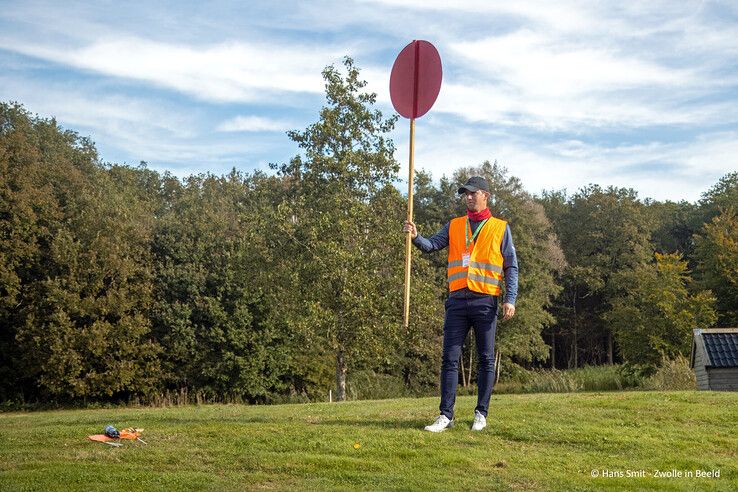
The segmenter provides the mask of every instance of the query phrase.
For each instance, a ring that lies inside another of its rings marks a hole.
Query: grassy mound
[[[421,430],[436,417],[438,400],[432,398],[269,406],[215,405],[156,408],[125,408],[0,414],[0,490],[115,490],[119,489],[238,490],[266,489],[459,490],[505,489],[584,490],[608,488],[688,490],[738,490],[738,436],[734,427],[738,419],[738,393],[693,392],[630,392],[493,395],[487,429],[479,434],[470,432],[475,397],[457,398],[457,427],[437,435]],[[131,442],[118,449],[86,440],[87,435],[101,432],[108,422],[118,427],[143,427],[149,446]],[[657,477],[655,471],[691,473],[719,471],[719,477]]]

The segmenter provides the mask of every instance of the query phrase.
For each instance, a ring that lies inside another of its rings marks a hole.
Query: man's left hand
[[[513,304],[509,303],[503,303],[502,308],[502,320],[505,321],[510,319],[514,316],[515,312],[515,307]]]

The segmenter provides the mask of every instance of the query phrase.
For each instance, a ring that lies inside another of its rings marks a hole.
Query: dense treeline
[[[439,371],[445,289],[445,252],[413,258],[411,326],[406,331],[401,323],[405,200],[397,188],[399,166],[388,134],[397,122],[374,109],[375,95],[368,94],[353,62],[346,58],[343,71],[331,66],[324,71],[327,101],[315,125],[289,133],[300,154],[269,172],[196,175],[181,179],[146,168],[103,163],[89,140],[58,126],[56,121],[32,116],[19,104],[0,104],[0,401],[45,401],[150,400],[167,393],[256,402],[324,398],[332,387],[338,399],[361,396],[364,386],[381,386],[389,392],[426,393],[436,387]],[[621,362],[649,372],[665,358],[687,353],[693,326],[738,326],[738,173],[726,174],[697,204],[643,201],[630,189],[587,187],[570,196],[559,190],[532,197],[502,166],[486,162],[439,179],[420,171],[416,181],[416,218],[421,234],[433,234],[451,217],[465,212],[456,187],[470,175],[485,175],[492,184],[492,212],[511,223],[521,270],[517,316],[499,327],[497,344],[503,378],[512,377],[520,367],[552,366],[558,368]],[[466,384],[474,378],[473,352],[464,351]]]
[[[679,353],[689,356],[692,328],[715,326],[738,326],[738,269],[738,220],[735,213],[738,200],[738,172],[725,175],[698,203],[641,201],[633,190],[609,187],[589,186],[570,196],[563,192],[544,192],[540,200],[552,222],[565,254],[567,266],[557,280],[563,288],[551,311],[556,321],[547,331],[546,339],[551,347],[551,366],[567,368],[624,361],[649,373],[664,357],[670,358]]]

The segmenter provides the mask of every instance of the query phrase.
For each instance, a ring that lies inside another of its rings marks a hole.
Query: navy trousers
[[[476,409],[486,417],[494,382],[495,371],[494,366],[494,348],[497,312],[497,297],[493,296],[458,298],[449,297],[446,302],[445,309],[443,352],[441,378],[441,394],[440,413],[453,420],[459,369],[459,361],[463,344],[470,327],[474,326],[478,365],[477,379],[478,385],[478,399]]]

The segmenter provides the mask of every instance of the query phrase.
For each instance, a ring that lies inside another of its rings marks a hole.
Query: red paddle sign
[[[408,204],[407,221],[411,224],[413,216],[414,151],[414,137],[415,119],[422,116],[428,112],[436,101],[440,90],[442,78],[442,69],[441,60],[437,50],[431,43],[421,40],[414,40],[403,49],[396,58],[391,72],[390,83],[390,94],[393,105],[397,112],[404,117],[410,119],[408,195]],[[410,309],[411,240],[410,232],[406,231],[406,248],[403,326],[407,329],[409,325]]]
[[[390,79],[390,93],[393,106],[399,114],[408,119],[414,119],[422,116],[428,112],[436,101],[440,90],[442,79],[442,68],[440,56],[435,47],[429,42],[421,40],[415,40],[406,46],[398,55],[393,66]]]

